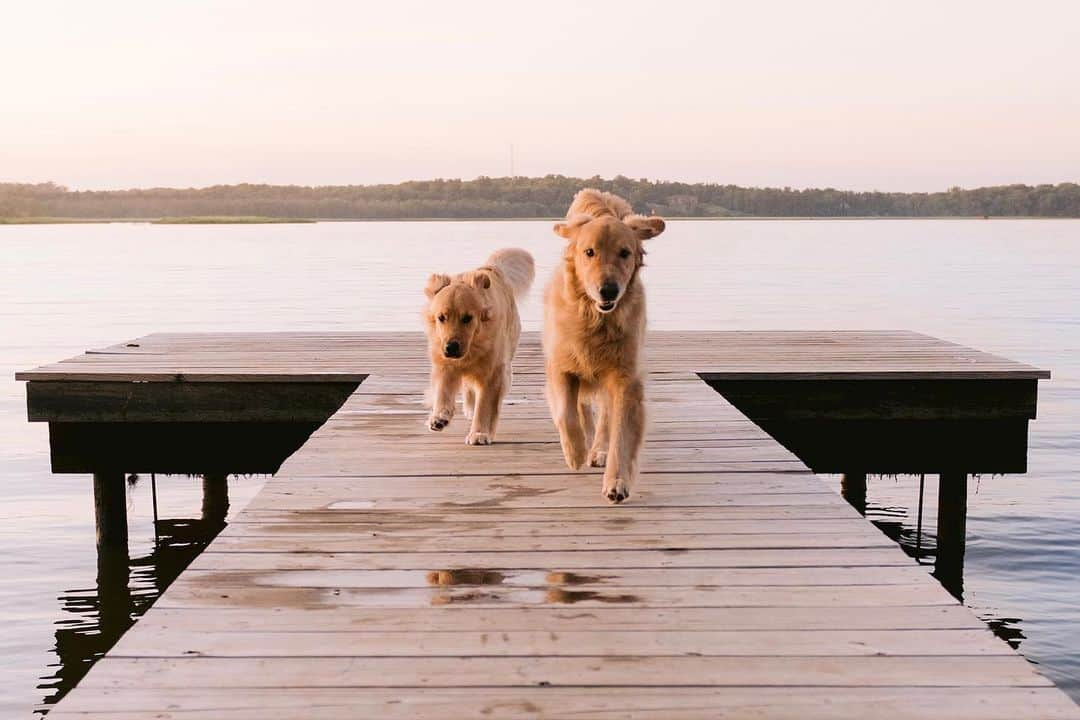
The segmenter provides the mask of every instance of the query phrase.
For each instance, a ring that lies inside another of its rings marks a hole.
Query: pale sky
[[[537,2],[279,1],[5,0],[0,20],[0,181],[54,181],[76,188],[192,186],[240,182],[343,184],[509,174],[512,143],[517,175],[601,175],[778,186],[913,190],[1023,182],[1080,181],[1080,0],[794,1]]]

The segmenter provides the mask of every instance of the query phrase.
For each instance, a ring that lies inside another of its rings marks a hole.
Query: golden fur
[[[424,317],[432,368],[429,398],[432,408],[427,425],[432,431],[440,431],[448,425],[454,414],[457,394],[462,392],[464,414],[472,420],[465,442],[471,445],[485,445],[493,443],[502,401],[511,386],[511,364],[517,348],[521,327],[516,300],[529,291],[534,275],[534,263],[530,254],[521,249],[504,249],[494,252],[485,266],[453,277],[437,274],[430,276],[425,289],[428,301]]]
[[[545,291],[543,342],[546,360],[547,396],[567,464],[572,470],[586,465],[605,468],[601,494],[616,504],[627,498],[638,474],[637,459],[644,433],[644,390],[638,361],[646,323],[645,294],[638,274],[644,259],[643,241],[664,232],[665,224],[662,218],[634,215],[628,202],[610,193],[585,188],[576,195],[567,214],[567,222],[555,224],[555,232],[568,241],[562,259]]]

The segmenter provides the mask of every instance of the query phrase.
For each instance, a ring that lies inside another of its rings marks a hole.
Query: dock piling
[[[866,485],[867,475],[864,471],[860,473],[846,473],[842,476],[841,487],[841,493],[845,500],[855,508],[861,515],[865,515],[866,511]]]
[[[203,475],[202,486],[203,494],[202,498],[201,513],[203,521],[217,523],[223,525],[228,512],[229,504],[228,475],[222,473],[207,473]]]
[[[962,598],[963,570],[966,542],[967,490],[968,476],[965,472],[940,472],[938,489],[937,540],[937,553],[935,567],[935,575],[947,590],[958,598]]]
[[[126,546],[128,537],[125,476],[123,472],[108,471],[94,473],[94,495],[97,544],[99,548],[105,546]]]

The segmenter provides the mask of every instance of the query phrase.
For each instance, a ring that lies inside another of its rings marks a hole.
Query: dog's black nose
[[[607,281],[600,286],[599,293],[602,300],[606,302],[611,302],[617,299],[619,292],[619,287],[617,283],[611,281]]]
[[[461,344],[456,340],[451,340],[445,345],[444,352],[445,356],[451,358],[457,358],[461,357]]]

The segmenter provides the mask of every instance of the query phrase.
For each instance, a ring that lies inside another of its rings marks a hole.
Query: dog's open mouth
[[[612,312],[616,308],[617,301],[611,301],[609,302],[600,302],[596,303],[596,306],[599,311],[604,314]]]

